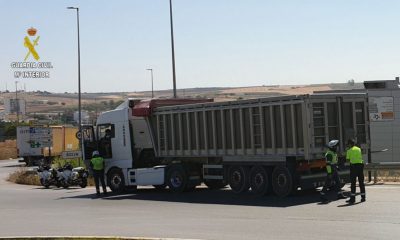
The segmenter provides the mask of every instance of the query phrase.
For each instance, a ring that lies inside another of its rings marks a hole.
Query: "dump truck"
[[[173,192],[189,191],[203,183],[210,188],[217,189],[229,185],[233,192],[240,193],[250,190],[260,196],[272,192],[279,196],[286,196],[297,190],[316,188],[323,185],[326,174],[324,155],[326,151],[326,144],[332,139],[339,139],[339,152],[344,152],[346,140],[350,138],[356,138],[365,155],[369,145],[368,99],[366,93],[355,93],[333,94],[328,93],[243,100],[224,102],[214,102],[202,99],[158,99],[142,100],[128,99],[114,110],[101,113],[97,120],[96,126],[86,126],[84,130],[84,139],[85,153],[88,159],[94,150],[98,150],[105,159],[105,172],[107,185],[115,192],[120,192],[127,188],[141,186],[167,187]],[[345,166],[339,173],[343,184],[349,180],[349,170]]]
[[[79,140],[75,137],[78,130],[78,127],[66,126],[19,126],[17,129],[17,149],[18,157],[23,158],[23,161],[29,166],[34,165],[38,165],[45,159],[51,160],[53,158],[61,155],[65,151],[71,151],[79,149]]]

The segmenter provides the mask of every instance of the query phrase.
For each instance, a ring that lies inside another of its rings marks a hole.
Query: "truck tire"
[[[283,166],[276,166],[272,173],[272,182],[273,190],[276,195],[280,197],[284,197],[289,195],[292,193],[293,187],[293,179],[291,174],[287,167]]]
[[[223,180],[205,180],[204,183],[209,189],[221,189],[226,187],[227,185],[227,183]]]
[[[257,195],[263,195],[267,194],[270,190],[270,185],[269,175],[265,168],[262,166],[255,166],[251,169],[250,174],[250,181],[251,191]]]
[[[180,193],[184,191],[185,191],[188,180],[186,172],[182,165],[170,165],[172,166],[168,167],[167,174],[166,183],[171,191],[175,193]]]
[[[229,169],[229,184],[231,188],[234,193],[241,193],[246,192],[249,188],[250,187],[249,180],[249,171],[247,167],[241,166],[231,166]]]
[[[121,170],[117,168],[113,168],[107,175],[107,183],[110,188],[112,192],[116,193],[120,193],[124,191],[125,189],[125,185],[124,178],[123,174]]]

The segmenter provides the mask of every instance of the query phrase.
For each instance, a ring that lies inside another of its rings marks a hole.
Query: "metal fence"
[[[364,166],[366,167],[363,169],[368,171],[368,181],[371,182],[372,180],[372,172],[373,174],[373,180],[375,184],[377,181],[377,175],[379,170],[383,170],[400,171],[400,162],[382,162],[380,163],[368,163]]]

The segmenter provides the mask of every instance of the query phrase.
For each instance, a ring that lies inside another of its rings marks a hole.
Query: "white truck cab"
[[[137,162],[143,149],[153,149],[153,144],[148,125],[143,117],[134,117],[130,105],[138,101],[134,99],[128,99],[114,110],[108,111],[103,113],[98,117],[94,131],[97,141],[97,148],[102,156],[105,160],[105,170],[107,185],[114,191],[120,192],[126,187],[141,185],[160,185],[164,184],[164,166],[152,166],[148,167],[144,164]],[[89,155],[95,149],[86,149],[85,152]]]

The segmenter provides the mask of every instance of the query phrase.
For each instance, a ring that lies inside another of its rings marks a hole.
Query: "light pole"
[[[17,127],[19,124],[19,106],[18,95],[17,84],[18,86],[18,81],[15,81],[15,107],[16,111],[17,123]]]
[[[83,138],[82,126],[81,113],[81,88],[80,69],[80,42],[79,23],[79,8],[77,7],[67,7],[67,9],[76,10],[77,16],[77,27],[78,47],[78,120],[80,136],[79,141],[82,154],[82,159],[85,160],[84,150],[82,138]]]
[[[174,44],[173,27],[172,7],[172,0],[169,0],[170,8],[170,22],[171,36],[171,40],[172,58],[172,62],[173,80],[173,94],[174,98],[177,98],[176,87],[176,78],[175,65],[175,61]]]
[[[151,72],[151,78],[152,92],[152,98],[154,98],[153,83],[153,69],[151,68],[149,69],[145,69]]]

